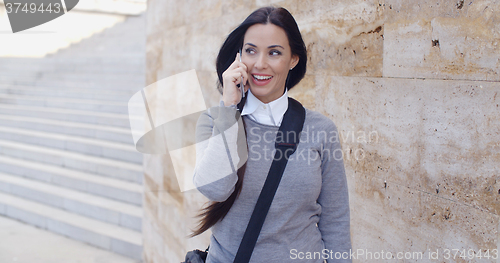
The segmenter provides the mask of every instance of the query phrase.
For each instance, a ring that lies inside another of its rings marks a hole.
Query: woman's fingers
[[[227,76],[231,78],[230,81],[234,83],[235,84],[239,84],[241,82],[241,78],[242,76],[241,72],[237,71],[233,71],[235,72],[229,73],[231,74]]]
[[[241,77],[243,77],[244,84],[245,83],[246,83],[248,79],[248,74],[246,70],[246,65],[240,62],[238,62],[239,64],[234,65],[235,67],[231,69],[229,67],[223,74],[223,78],[235,83],[235,84],[239,84],[241,81]]]
[[[233,62],[228,68],[227,70],[231,70],[236,68],[238,67],[240,62],[239,61],[239,53],[237,53],[237,54],[234,61]]]
[[[248,78],[248,74],[247,74],[246,70],[240,67],[235,70],[235,72],[239,73],[239,79],[234,83],[239,84],[241,82],[241,78],[243,78],[243,83],[246,84]]]
[[[239,54],[237,54],[234,61],[222,75],[223,79],[223,98],[225,102],[232,103],[236,103],[240,101],[241,97],[241,90],[237,86],[239,83],[240,85],[243,80],[243,84],[246,84],[248,80],[247,66],[243,63],[239,61]],[[245,91],[248,90],[248,87],[245,87]]]
[[[233,62],[228,68],[224,73],[223,71],[223,77],[224,75],[224,74],[228,73],[234,70],[237,70],[241,68],[246,72],[247,68],[245,64],[241,62],[239,62],[238,55],[239,57],[239,53]]]
[[[237,56],[238,64],[238,68],[241,70],[244,83],[244,85],[247,81],[248,77],[247,70],[247,66],[242,62],[240,62],[240,55],[238,52]]]
[[[227,70],[231,70],[239,68],[243,68],[244,72],[245,71],[247,70],[247,66],[242,62],[239,61],[239,53],[237,53],[237,55],[235,59],[231,65],[229,66]]]

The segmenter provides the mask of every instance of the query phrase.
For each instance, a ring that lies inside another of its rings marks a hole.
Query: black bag
[[[274,158],[264,185],[256,204],[234,260],[234,263],[248,263],[255,246],[257,240],[281,179],[289,158],[295,151],[300,140],[300,134],[303,128],[305,117],[305,109],[301,103],[290,97],[288,99],[289,104],[280,127],[278,133],[283,134],[288,134],[292,130],[296,136],[281,136],[284,141],[276,141],[275,146],[276,150]],[[204,263],[208,254],[209,247],[205,252],[198,250],[191,251],[187,253],[184,263]],[[246,99],[246,95],[238,105],[238,110],[241,112]],[[276,156],[281,156],[278,160]]]
[[[208,248],[204,251],[197,250],[189,251],[187,254],[185,258],[185,262],[181,262],[184,263],[204,263],[206,260],[208,253]]]

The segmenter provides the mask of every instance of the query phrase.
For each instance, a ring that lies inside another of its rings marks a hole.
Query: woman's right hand
[[[242,97],[241,94],[241,90],[237,86],[241,81],[243,76],[243,82],[246,83],[248,79],[247,68],[245,64],[239,61],[240,54],[238,52],[234,61],[222,75],[223,81],[223,101],[225,106],[235,105],[239,103]],[[244,85],[245,90],[244,91],[245,93],[248,89],[248,85]],[[243,84],[239,85],[243,87]]]

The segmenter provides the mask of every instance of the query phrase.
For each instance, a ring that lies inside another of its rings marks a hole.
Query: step
[[[130,116],[123,114],[107,113],[83,111],[84,110],[72,110],[66,109],[62,111],[58,108],[52,108],[32,106],[5,104],[0,104],[0,114],[12,116],[22,116],[56,120],[91,124],[129,129],[130,129],[130,118],[135,121],[140,121],[141,118],[137,116]]]
[[[17,71],[30,72],[58,72],[61,74],[71,73],[94,74],[135,74],[144,76],[146,71],[145,68],[145,63],[130,65],[125,64],[127,63],[90,61],[82,63],[75,63],[72,59],[73,57],[68,57],[66,63],[56,63],[48,62],[43,59],[37,59],[40,61],[28,61],[6,60],[6,58],[0,58],[0,70],[8,72],[12,71],[17,72]]]
[[[98,81],[90,79],[87,81],[58,80],[37,80],[33,79],[13,78],[4,78],[0,79],[0,83],[6,84],[23,85],[27,85],[37,87],[49,86],[59,88],[83,88],[106,89],[108,88],[113,89],[120,89],[130,91],[137,91],[145,87],[145,82],[132,83],[130,82],[122,82],[110,81],[103,83],[102,81]]]
[[[44,147],[28,144],[30,141],[15,142],[12,140],[4,140],[3,137],[0,141],[0,154],[6,156],[58,166],[95,174],[127,181],[142,184],[143,172],[142,165],[99,157],[78,153],[66,150],[55,149],[51,147]],[[0,136],[5,137],[4,132],[0,126]],[[11,133],[13,138],[17,133]],[[43,137],[38,138],[43,140]]]
[[[57,56],[53,56],[44,58],[29,58],[7,57],[0,58],[0,67],[9,68],[8,66],[26,66],[28,70],[30,67],[37,66],[42,69],[49,68],[54,66],[63,68],[67,66],[79,66],[84,65],[90,67],[95,66],[99,67],[113,65],[121,66],[125,68],[131,67],[130,68],[143,66],[145,63],[144,55],[133,54],[129,56],[123,53],[121,57],[90,56],[92,55],[85,54],[79,56],[58,58]]]
[[[0,94],[6,94],[30,96],[45,97],[72,98],[99,100],[128,102],[130,98],[135,94],[131,91],[121,90],[110,90],[100,89],[97,93],[96,90],[79,88],[65,89],[49,87],[32,87],[30,86],[18,85],[0,84]]]
[[[94,139],[68,135],[51,133],[19,128],[0,126],[0,139],[1,139],[13,142],[28,143],[35,146],[37,145],[49,148],[63,150],[98,157],[112,159],[124,163],[128,163],[136,165],[142,164],[143,158],[142,153],[137,152],[134,146],[121,143],[111,142],[103,140]]]
[[[16,90],[21,89],[20,93],[23,93],[22,89],[37,90],[47,91],[56,93],[56,96],[60,92],[66,92],[70,93],[75,92],[85,94],[91,94],[99,96],[99,94],[110,95],[122,96],[126,98],[124,101],[128,101],[128,98],[134,94],[138,91],[130,89],[128,90],[121,87],[113,87],[115,88],[109,86],[97,88],[93,87],[83,87],[83,85],[72,87],[43,86],[39,85],[36,86],[19,84],[17,83],[0,83],[0,88],[8,88]]]
[[[60,58],[65,55],[68,57],[83,56],[81,55],[90,56],[97,56],[101,55],[103,57],[119,57],[126,53],[136,53],[137,58],[141,57],[144,58],[144,54],[137,53],[137,50],[145,50],[145,44],[140,45],[136,45],[118,46],[116,44],[103,41],[101,42],[97,39],[95,40],[93,39],[88,42],[72,47],[71,50],[66,51],[62,51],[56,55]],[[146,37],[143,35],[139,35],[136,37]]]
[[[110,37],[113,39],[109,39],[109,36],[100,37],[96,35],[96,36],[81,41],[64,49],[60,49],[60,52],[54,53],[47,56],[48,59],[59,59],[66,58],[62,55],[71,53],[71,57],[79,59],[94,59],[98,58],[105,59],[116,59],[110,61],[115,61],[120,58],[130,63],[133,61],[138,61],[145,58],[145,53],[140,53],[141,50],[145,51],[146,34],[140,33],[133,36],[121,37]],[[134,43],[131,43],[127,38],[131,37],[134,37],[140,39]],[[117,46],[116,42],[126,42]],[[120,55],[119,51],[123,51],[126,50],[130,52],[122,52]],[[104,52],[109,50],[109,53]]]
[[[0,214],[7,217],[16,219],[24,222],[68,237],[74,239],[85,242],[104,249],[139,260],[142,258],[142,237],[140,232],[134,231],[124,228],[68,212],[7,194],[0,193]]]
[[[140,85],[140,88],[136,85],[119,85],[115,83],[107,85],[96,83],[90,83],[62,81],[49,81],[45,80],[41,81],[15,80],[10,81],[0,82],[0,86],[9,86],[13,87],[24,86],[30,87],[34,89],[43,89],[48,87],[55,90],[79,90],[83,89],[91,92],[99,94],[100,91],[121,92],[130,94],[134,94],[142,89],[144,85]]]
[[[68,98],[55,98],[49,97],[41,98],[37,96],[11,95],[9,94],[0,94],[0,104],[5,104],[24,105],[44,107],[79,110],[86,110],[90,111],[111,113],[128,114],[129,108],[136,109],[134,112],[141,112],[141,105],[129,105],[128,102],[122,102],[99,100],[72,99]]]
[[[31,180],[16,176],[3,173],[0,173],[0,192],[2,192],[49,206],[65,210],[69,212],[92,218],[101,221],[131,229],[132,230],[141,231],[142,225],[142,209],[137,206],[124,203],[93,195],[88,194],[65,188]]]
[[[87,193],[96,195],[140,206],[142,203],[142,196],[143,186],[138,184],[101,176],[66,168],[23,160],[16,158],[0,155],[0,172],[15,175],[72,189]]]
[[[146,77],[143,71],[139,72],[139,74],[131,74],[131,72],[118,72],[114,73],[97,71],[90,72],[72,71],[61,73],[55,70],[39,69],[41,70],[31,70],[15,69],[11,69],[3,71],[0,71],[0,77],[14,77],[16,78],[23,77],[41,79],[45,78],[50,79],[59,78],[71,80],[84,80],[89,78],[93,78],[105,81],[119,81],[123,80],[132,81],[137,81],[142,80]]]
[[[129,145],[134,145],[131,129],[129,129],[114,127],[107,127],[98,125],[72,122],[53,120],[28,117],[18,116],[12,116],[0,114],[0,126],[4,126],[29,130],[46,132],[58,134],[77,136],[101,140],[121,143]],[[135,160],[142,159],[142,156],[138,153]]]
[[[140,81],[145,79],[145,72],[143,71],[130,72],[128,71],[122,72],[118,71],[114,72],[99,71],[95,70],[91,71],[79,70],[74,71],[60,72],[56,70],[41,69],[37,70],[24,70],[21,68],[18,69],[14,68],[7,69],[9,70],[0,71],[0,76],[2,77],[23,78],[21,77],[40,79],[63,79],[76,81],[89,79],[89,78],[101,80],[106,81],[120,81],[124,80],[135,81]]]
[[[123,43],[124,46],[136,45],[139,43],[146,41],[145,23],[141,22],[139,23],[135,22],[136,24],[129,23],[125,25],[126,24],[118,24],[112,27],[102,31],[94,35],[90,38],[85,39],[75,44],[86,43],[96,39],[101,41],[97,43],[112,43],[116,45],[116,39],[130,40],[131,36],[133,37],[142,36],[145,38],[143,39],[138,39],[133,42]],[[74,45],[70,46],[73,47]]]
[[[76,72],[84,74],[133,74],[144,75],[146,71],[144,67],[144,62],[140,65],[129,65],[117,63],[110,63],[102,62],[98,63],[94,62],[86,62],[82,64],[74,63],[70,60],[73,58],[68,56],[68,62],[59,64],[47,63],[40,63],[35,61],[29,62],[24,62],[20,61],[16,62],[10,61],[5,61],[5,58],[0,58],[0,70],[5,71],[15,71],[38,72],[58,72],[61,74],[71,73]]]
[[[80,70],[86,70],[99,71],[101,70],[113,72],[119,69],[118,71],[123,71],[134,72],[134,70],[141,70],[141,72],[145,72],[145,66],[146,62],[144,54],[130,54],[132,55],[121,54],[120,57],[114,56],[108,56],[84,54],[79,54],[79,52],[72,52],[71,50],[72,56],[52,56],[40,58],[0,57],[0,69],[5,70],[17,70],[25,68],[26,71],[50,71],[57,72],[57,70],[63,70],[64,73],[69,72],[77,72]]]
[[[22,64],[14,63],[8,66],[2,64],[5,62],[3,58],[0,58],[0,67],[2,76],[9,76],[11,73],[16,75],[35,76],[41,77],[45,74],[58,74],[62,76],[81,75],[92,75],[106,77],[122,76],[144,78],[146,71],[141,68],[145,66],[123,66],[119,64],[109,63],[106,65],[96,65],[92,62],[86,62],[90,65],[84,64],[67,63],[59,65],[48,63],[41,64],[36,62],[31,65],[26,65],[22,66]],[[95,65],[95,67],[91,66]]]
[[[22,71],[8,70],[10,71],[0,72],[0,81],[9,80],[34,80],[39,81],[44,80],[83,82],[91,81],[105,84],[114,83],[132,83],[136,85],[142,85],[145,80],[145,76],[137,74],[90,74],[86,73],[74,72],[62,74],[58,72],[44,71]]]

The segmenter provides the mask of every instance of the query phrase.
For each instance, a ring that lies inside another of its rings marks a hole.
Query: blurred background
[[[403,258],[378,261],[411,262],[429,262],[429,252],[439,251],[441,263],[445,249],[465,251],[465,257],[452,257],[445,262],[500,262],[494,255],[500,248],[500,115],[498,95],[500,86],[500,0],[437,0],[432,1],[386,0],[269,0],[241,1],[199,0],[99,1],[81,0],[74,10],[48,23],[15,34],[11,32],[4,6],[0,0],[0,218],[0,262],[180,262],[188,250],[205,249],[209,242],[209,232],[194,238],[186,238],[197,224],[194,216],[207,200],[197,191],[179,192],[170,156],[141,154],[135,150],[130,130],[126,103],[135,92],[168,76],[195,69],[208,107],[218,105],[220,95],[216,88],[215,57],[225,37],[255,9],[272,4],[287,8],[296,19],[308,49],[308,71],[303,81],[288,93],[307,107],[320,112],[334,121],[339,130],[349,187],[353,249],[373,252],[402,252]],[[377,261],[363,256],[353,262]]]
[[[136,151],[131,137],[127,105],[131,96],[145,85],[145,20],[146,0],[80,1],[74,9],[62,16],[39,26],[13,34],[4,5],[0,2],[0,215],[0,262],[139,262],[142,258],[142,154]],[[38,228],[20,225],[18,221]]]

